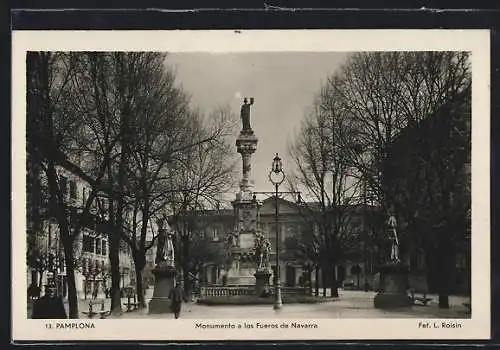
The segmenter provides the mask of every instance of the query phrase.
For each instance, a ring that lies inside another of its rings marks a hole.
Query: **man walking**
[[[178,282],[175,287],[171,290],[169,297],[171,301],[171,309],[174,313],[175,318],[178,319],[180,315],[182,303],[182,301],[184,297],[184,293],[180,283]]]

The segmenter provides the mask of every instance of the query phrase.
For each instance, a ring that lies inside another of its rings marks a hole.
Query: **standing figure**
[[[396,219],[394,215],[390,214],[388,220],[388,231],[389,237],[391,244],[391,249],[390,260],[393,262],[398,262],[400,261],[399,254],[399,242],[396,230],[397,224],[397,223]]]
[[[168,266],[172,266],[172,268],[175,264],[174,246],[173,244],[172,237],[173,237],[171,233],[169,233],[167,237],[166,244],[165,260],[167,265]]]
[[[250,98],[250,102],[249,104],[247,98],[244,98],[244,102],[241,108],[241,117],[243,126],[243,130],[242,131],[252,132],[251,126],[250,123],[250,107],[254,102],[254,98]]]
[[[157,265],[162,262],[165,261],[165,251],[166,239],[165,230],[163,226],[164,222],[164,220],[159,218],[158,223],[158,238],[156,255],[155,260],[155,264]]]
[[[41,291],[39,287],[37,286],[35,282],[32,282],[28,288],[28,289],[27,293],[30,299],[38,299],[40,296]]]
[[[46,290],[45,295],[35,301],[33,308],[32,319],[66,319],[67,316],[63,301],[60,296],[56,296],[55,289],[55,285],[51,284],[46,286]]]
[[[182,305],[182,302],[184,298],[184,292],[181,286],[181,282],[177,282],[175,287],[171,290],[169,297],[171,301],[171,309],[174,314],[175,319],[179,319],[180,315]]]
[[[264,238],[263,257],[263,267],[267,269],[269,266],[269,261],[270,247],[270,243],[268,239],[266,238]]]

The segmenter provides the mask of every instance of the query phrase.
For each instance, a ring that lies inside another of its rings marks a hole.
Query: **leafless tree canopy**
[[[344,222],[350,218],[349,208],[364,198],[364,203],[379,206],[384,214],[389,207],[395,210],[406,227],[429,232],[446,222],[446,228],[459,217],[465,217],[470,204],[464,196],[464,186],[457,186],[465,167],[470,160],[470,110],[467,106],[470,100],[471,78],[469,56],[468,52],[373,52],[352,54],[344,65],[322,85],[312,107],[312,112],[306,115],[300,131],[289,150],[297,169],[291,178],[292,187],[300,189],[319,203],[324,214],[319,221],[320,232],[315,240],[328,251],[327,255],[337,255],[322,263],[324,269],[341,259],[343,242],[349,238]],[[403,151],[394,152],[403,145],[402,139],[406,139],[407,161]],[[450,193],[455,193],[453,205],[448,205]],[[411,136],[411,130],[422,139]],[[398,172],[397,168],[406,168]]]
[[[75,263],[73,243],[83,228],[96,221],[109,236],[112,285],[112,312],[121,312],[120,299],[119,249],[121,240],[129,244],[136,268],[136,274],[140,274],[144,266],[146,250],[151,247],[151,234],[154,242],[157,219],[183,208],[207,206],[220,201],[220,195],[231,185],[233,162],[229,155],[227,137],[236,120],[227,108],[215,108],[208,117],[191,106],[189,95],[176,85],[175,73],[168,65],[168,57],[165,53],[143,52],[30,52],[27,57],[28,69],[28,104],[27,133],[29,158],[28,173],[33,175],[39,168],[47,180],[49,197],[58,224],[67,262],[70,309],[70,317],[77,317],[78,313],[73,271]],[[59,175],[61,169],[72,173],[88,184],[91,190],[79,211],[71,210],[71,206],[65,199]],[[31,176],[29,183],[36,185],[36,176]]]

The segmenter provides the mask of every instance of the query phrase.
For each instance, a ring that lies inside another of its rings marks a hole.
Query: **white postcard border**
[[[490,108],[490,35],[488,30],[244,30],[238,33],[230,30],[176,31],[13,31],[12,36],[12,272],[12,327],[14,340],[164,340],[333,340],[382,339],[485,339],[490,337]],[[257,330],[227,329],[196,329],[196,323],[213,324],[273,323],[294,322],[282,319],[251,320],[125,319],[89,320],[66,320],[75,323],[75,328],[56,329],[56,321],[48,321],[27,319],[26,250],[25,136],[26,90],[25,51],[55,51],[155,51],[223,53],[227,52],[334,51],[343,52],[368,51],[472,51],[472,236],[472,318],[461,320],[462,328],[420,328],[418,322],[440,323],[444,320],[418,319],[347,319],[295,320],[301,323],[316,323],[319,328],[299,329],[282,328]],[[94,324],[94,328],[78,328],[88,323]]]

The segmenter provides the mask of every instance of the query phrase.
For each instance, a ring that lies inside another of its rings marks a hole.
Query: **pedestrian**
[[[181,286],[181,283],[176,283],[176,285],[171,291],[169,297],[171,301],[171,309],[174,314],[175,318],[178,319],[180,315],[182,305],[182,301],[184,298],[184,292]]]
[[[32,318],[35,319],[66,319],[67,316],[63,301],[61,297],[55,295],[55,285],[47,285],[45,295],[35,301],[33,309]]]

